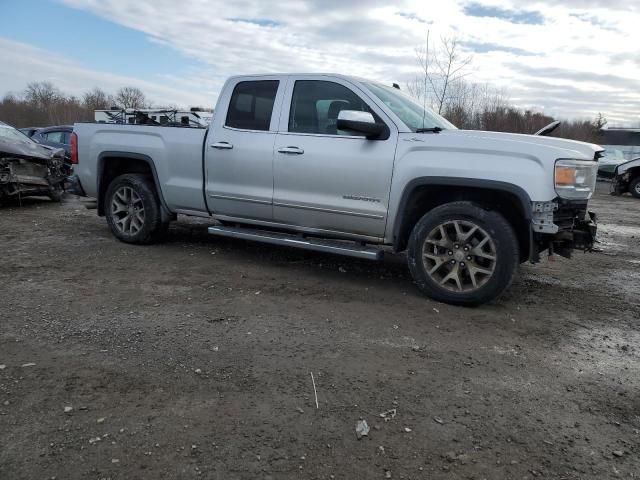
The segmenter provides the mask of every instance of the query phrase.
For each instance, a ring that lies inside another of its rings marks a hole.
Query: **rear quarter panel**
[[[184,209],[200,211],[206,211],[202,190],[203,181],[202,172],[202,147],[206,129],[131,125],[103,124],[76,124],[74,130],[78,137],[79,162],[74,169],[78,176],[87,195],[96,197],[98,193],[98,178],[100,173],[101,163],[106,155],[133,154],[148,157],[153,163],[163,198],[170,210]]]

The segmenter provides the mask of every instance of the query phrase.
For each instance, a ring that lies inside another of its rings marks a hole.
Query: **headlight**
[[[556,161],[555,168],[555,188],[557,193],[561,198],[570,199],[590,199],[595,189],[598,163],[593,161],[562,159]]]

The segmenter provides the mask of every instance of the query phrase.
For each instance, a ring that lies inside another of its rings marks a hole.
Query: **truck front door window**
[[[269,131],[272,113],[279,82],[276,80],[266,80],[264,81],[253,81],[241,82],[236,85],[233,91],[229,105],[225,125],[229,127],[247,130]]]
[[[344,135],[353,136],[355,132],[349,132],[337,129],[337,118],[341,110],[354,110],[372,113],[377,122],[382,122],[379,118],[358,95],[346,87],[334,82],[310,80],[300,80],[295,82],[289,118],[288,132],[334,135]]]

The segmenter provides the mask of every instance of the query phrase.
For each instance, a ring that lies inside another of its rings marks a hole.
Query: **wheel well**
[[[458,201],[471,201],[488,210],[493,210],[501,213],[513,228],[519,242],[521,262],[529,259],[530,239],[530,215],[524,208],[520,199],[516,194],[504,190],[479,187],[462,187],[447,185],[420,185],[413,189],[406,200],[399,229],[395,240],[397,252],[406,249],[408,240],[415,225],[424,214],[434,208],[447,203]]]
[[[145,160],[127,157],[105,157],[101,159],[101,171],[99,179],[98,192],[98,215],[104,216],[104,198],[107,190],[111,182],[117,177],[124,174],[134,173],[147,175],[153,179],[153,172],[149,163]]]
[[[630,182],[634,180],[636,178],[640,176],[640,166],[638,167],[634,167],[628,170],[629,176],[629,180]]]

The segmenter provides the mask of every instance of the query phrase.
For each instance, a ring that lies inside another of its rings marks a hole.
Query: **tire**
[[[48,195],[51,201],[58,203],[62,202],[63,193],[64,195],[64,190],[60,187],[52,187],[49,192]]]
[[[483,304],[494,300],[510,286],[520,261],[519,245],[513,228],[501,214],[494,211],[488,211],[471,202],[453,202],[432,209],[417,222],[410,236],[407,253],[409,268],[415,282],[422,291],[434,300],[455,305],[472,306]]]
[[[160,200],[157,195],[153,181],[143,174],[126,174],[116,177],[110,184],[105,195],[105,215],[109,226],[114,236],[123,242],[135,244],[149,244],[154,243],[162,239],[168,230],[168,222],[162,221]]]
[[[640,199],[640,176],[636,176],[636,177],[632,179],[629,185],[629,191],[633,197]]]

